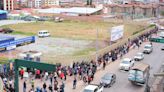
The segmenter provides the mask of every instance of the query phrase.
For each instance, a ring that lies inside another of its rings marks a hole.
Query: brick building
[[[1,7],[0,8],[3,10],[8,10],[8,11],[16,9],[18,7],[17,2],[17,0],[0,0],[0,5]]]

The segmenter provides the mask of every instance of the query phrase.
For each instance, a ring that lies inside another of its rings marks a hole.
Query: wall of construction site
[[[134,19],[132,18],[136,19],[139,18],[152,17],[156,17],[157,13],[157,7],[151,6],[144,6],[146,5],[142,6],[137,6],[139,5],[134,6],[130,5],[126,6],[115,5],[113,6],[105,6],[106,9],[107,7],[107,14],[121,15],[125,18],[131,17],[129,18]]]

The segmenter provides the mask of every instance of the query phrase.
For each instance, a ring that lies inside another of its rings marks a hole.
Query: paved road
[[[18,20],[0,20],[0,26],[12,24],[25,23],[30,23],[31,21]]]
[[[142,92],[144,91],[144,87],[132,85],[128,80],[127,78],[128,74],[128,72],[125,72],[119,71],[117,66],[119,65],[112,64],[117,67],[113,67],[110,71],[109,69],[109,72],[112,72],[116,74],[117,75],[117,79],[115,84],[110,88],[107,88],[103,91],[106,92],[123,92],[121,91],[126,92]],[[150,73],[150,80],[152,83],[153,77],[153,73],[154,73],[158,72],[161,65],[164,59],[164,51],[160,51],[162,50],[160,49],[162,45],[164,45],[164,44],[161,44],[154,43],[153,46],[154,48],[153,53],[152,53],[149,55],[145,55],[145,57],[143,61],[140,61],[148,64],[150,64],[151,68]],[[127,56],[131,57],[129,56],[134,56],[134,53],[128,53],[130,54]],[[139,49],[139,51],[142,51],[142,49]]]

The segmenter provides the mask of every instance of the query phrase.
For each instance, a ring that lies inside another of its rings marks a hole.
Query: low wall
[[[3,82],[1,78],[0,79],[0,92],[3,92]]]
[[[99,57],[101,57],[105,54],[111,51],[112,50],[116,49],[118,46],[121,46],[128,42],[128,39],[131,39],[132,40],[140,36],[141,35],[146,33],[155,28],[154,26],[150,27],[150,26],[146,28],[144,29],[146,30],[141,31],[138,33],[129,37],[122,39],[120,39],[117,43],[111,44],[113,45],[107,46],[107,47],[97,51],[97,54],[96,52],[89,55],[80,56],[76,57],[69,57],[71,56],[67,57],[64,57],[65,58],[63,59],[63,57],[59,57],[57,58],[61,58],[61,61],[62,59],[65,65],[69,65],[71,64],[67,62],[79,62],[84,61],[88,62],[92,60],[95,61],[96,60],[96,56]]]
[[[128,39],[131,39],[132,40],[143,34],[144,34],[155,28],[153,25],[152,27],[150,27],[146,29],[143,31],[131,36],[124,39],[119,40],[118,42],[106,47],[107,48],[102,49],[98,51],[97,50],[97,54],[96,52],[90,55],[84,57],[74,61],[87,60],[95,60],[96,58],[96,53],[97,55],[97,56],[101,56],[108,52],[111,52],[109,51],[113,50],[119,46],[120,46],[128,42]]]

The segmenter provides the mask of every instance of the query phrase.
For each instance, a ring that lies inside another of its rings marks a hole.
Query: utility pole
[[[149,67],[149,69],[146,76],[146,83],[144,92],[150,92],[149,80],[150,72],[149,74],[150,69]]]
[[[98,60],[98,28],[96,31],[96,63]]]

